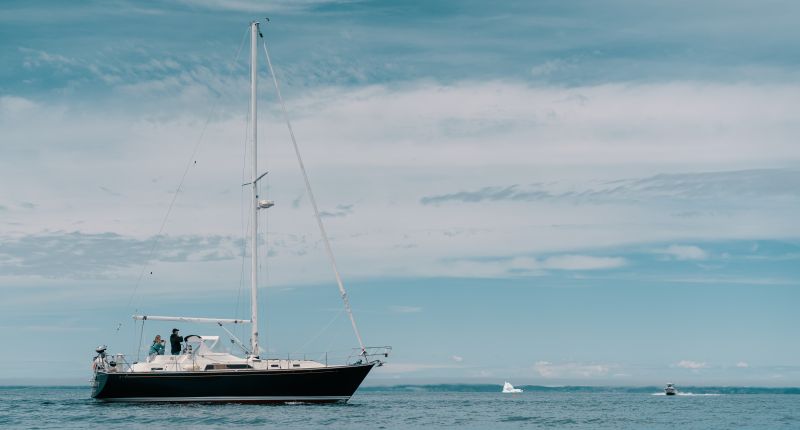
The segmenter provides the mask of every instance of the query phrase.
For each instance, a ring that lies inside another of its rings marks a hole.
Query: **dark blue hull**
[[[93,386],[92,397],[104,401],[143,402],[215,402],[260,403],[309,402],[326,403],[347,401],[354,393],[375,364],[357,365],[329,367],[310,369],[268,370],[247,370],[184,372],[110,373],[100,372],[96,374]]]

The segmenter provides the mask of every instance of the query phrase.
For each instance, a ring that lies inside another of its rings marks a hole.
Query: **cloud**
[[[561,255],[546,258],[542,263],[542,267],[546,269],[565,270],[587,270],[608,269],[621,267],[627,264],[625,259],[621,257],[599,257],[583,255]]]
[[[761,285],[765,286],[788,285],[797,285],[796,279],[792,277],[783,278],[779,277],[744,277],[739,275],[727,276],[694,276],[676,277],[668,275],[661,275],[653,281],[662,281],[672,283],[706,284],[729,285]]]
[[[590,378],[607,376],[614,366],[603,364],[588,364],[571,362],[561,363],[553,363],[546,361],[539,361],[534,364],[533,369],[540,376],[544,378]]]
[[[26,68],[37,67],[45,64],[52,65],[61,69],[62,70],[67,70],[71,67],[76,66],[82,66],[79,61],[73,58],[69,58],[60,54],[52,54],[42,50],[38,50],[24,47],[20,47],[19,50],[24,56],[24,64]]]
[[[458,363],[462,362],[464,360],[463,357],[456,355],[454,355],[450,357],[452,360]]]
[[[689,360],[682,360],[675,364],[675,366],[681,368],[694,370],[705,369],[709,367],[706,362],[701,362]]]
[[[469,375],[473,377],[482,378],[494,378],[495,376],[495,370],[481,369],[479,370],[474,370],[469,372]]]
[[[549,60],[531,67],[530,72],[531,76],[535,78],[546,78],[550,77],[556,73],[572,67],[574,67],[574,65],[567,61],[559,59],[552,60]]]
[[[422,308],[421,307],[409,306],[391,306],[390,309],[393,313],[418,313],[422,312]]]
[[[566,191],[558,191],[555,184],[534,184],[524,188],[517,184],[505,186],[491,186],[472,191],[461,191],[453,193],[421,197],[420,203],[424,205],[437,205],[451,202],[474,203],[486,201],[509,201],[526,202],[549,201],[563,201],[575,203],[599,203],[663,201],[667,199],[672,201],[731,202],[745,197],[751,199],[800,198],[800,169],[778,169],[762,170],[697,173],[663,174],[637,179],[629,179],[610,181]]]
[[[464,276],[476,276],[541,275],[550,270],[555,271],[581,271],[602,270],[623,267],[628,263],[626,259],[621,257],[602,257],[574,254],[551,256],[539,259],[527,256],[511,257],[487,257],[460,259],[448,259],[444,261],[445,265],[460,273]]]
[[[255,12],[259,13],[266,12],[282,11],[304,9],[328,3],[340,3],[352,1],[353,0],[284,0],[272,1],[267,3],[257,0],[177,0],[180,2],[189,6],[217,10],[244,12]]]
[[[558,271],[600,270],[634,264],[617,253],[618,247],[644,243],[664,245],[721,240],[799,237],[800,225],[793,219],[800,207],[798,169],[743,169],[755,165],[787,165],[798,159],[796,145],[787,143],[795,121],[785,113],[798,110],[796,88],[749,85],[641,84],[560,88],[531,86],[520,82],[459,82],[448,84],[415,81],[399,85],[318,88],[314,91],[298,90],[289,107],[319,202],[329,220],[334,249],[347,278],[427,276],[515,277]],[[112,232],[123,237],[144,237],[156,231],[173,188],[208,113],[182,107],[197,106],[206,95],[193,92],[204,76],[237,84],[218,69],[166,75],[187,98],[142,95],[124,99],[130,110],[78,111],[75,104],[42,103],[42,111],[13,121],[0,116],[4,150],[0,170],[24,180],[2,189],[3,225],[20,234],[39,234],[44,228],[70,232],[78,224],[85,235]],[[212,118],[165,232],[174,237],[198,235],[241,237],[240,183],[243,153],[231,149],[231,139],[243,140],[244,119],[226,115]],[[291,204],[303,192],[291,147],[271,144],[287,137],[273,110],[264,108],[264,136],[269,145],[269,197],[279,203],[269,214],[270,240],[283,241],[268,251],[281,257],[314,252],[318,239],[307,205]],[[702,127],[695,136],[682,126],[697,120],[678,109],[662,109],[659,100],[678,94],[713,130],[723,130],[724,139]],[[327,266],[300,262],[281,261],[280,270],[298,269],[305,279],[328,279]],[[36,213],[23,213],[5,202],[36,201]],[[484,118],[478,137],[467,124]],[[749,106],[721,115],[718,106]],[[663,140],[662,123],[670,133],[679,133]],[[766,133],[755,146],[752,134]],[[155,107],[147,111],[141,106],[146,99]],[[122,199],[97,188],[101,186],[126,198]],[[61,193],[52,194],[52,183],[58,183]],[[630,112],[635,120],[619,120]],[[692,211],[691,217],[673,215]]]
[[[349,205],[342,204],[338,204],[335,211],[320,211],[320,217],[327,218],[333,218],[344,217],[353,213],[354,204],[347,204]],[[295,206],[295,200],[293,200],[292,206],[296,208],[299,204]]]
[[[696,246],[686,245],[671,245],[665,249],[657,250],[656,252],[680,261],[693,260],[704,260],[708,258],[708,253],[701,248]]]
[[[0,97],[0,114],[4,115],[12,115],[24,112],[29,112],[33,110],[37,107],[37,103],[22,97],[5,95]]]
[[[177,262],[202,261],[220,261],[236,259],[241,253],[241,241],[230,237],[218,236],[203,237],[199,236],[167,236],[159,238],[155,253],[151,254],[155,238],[141,239],[123,236],[115,233],[83,233],[78,231],[68,232],[58,231],[29,235],[0,237],[0,271],[6,276],[36,276],[48,278],[68,278],[79,279],[108,277],[122,269],[140,266],[150,261]]]
[[[108,194],[117,197],[121,197],[121,194],[106,187],[100,186],[99,185],[99,189]]]
[[[491,81],[478,84],[467,81],[441,85],[415,81],[401,86],[374,85],[360,88],[330,88],[295,97],[290,107],[297,126],[305,131],[306,138],[336,146],[337,151],[327,153],[326,163],[346,162],[386,166],[408,166],[416,171],[425,166],[472,167],[503,166],[506,170],[519,166],[543,172],[550,166],[623,166],[635,163],[694,166],[775,161],[782,163],[799,159],[790,138],[797,129],[787,111],[797,109],[800,89],[790,86],[741,86],[688,83],[664,83],[644,85],[606,85],[570,88],[531,86],[521,82]],[[634,179],[617,184],[599,183],[597,190],[588,189],[585,198],[610,198],[619,193],[657,193],[664,184],[675,187],[690,179],[681,190],[690,195],[699,180],[707,184],[696,191],[706,195],[734,181],[748,191],[750,178],[758,189],[765,189],[755,170],[751,173],[732,173],[727,177],[713,173],[708,177],[684,177],[679,173],[652,176],[642,183]],[[476,189],[431,193],[427,198],[455,194],[454,199],[483,200],[501,198],[523,200],[547,199],[550,190],[531,187],[520,181],[482,185]],[[796,195],[790,184],[775,183],[771,185]],[[688,103],[694,106],[691,114],[680,108]],[[798,173],[794,172],[792,183],[796,184]],[[725,180],[716,186],[714,178]],[[737,98],[746,102],[731,104]]]
[[[403,20],[387,18],[386,8],[376,4],[366,8],[359,1],[282,0],[266,2],[255,0],[180,0],[141,8],[130,1],[118,3],[112,9],[89,3],[79,7],[52,7],[61,22],[79,22],[94,34],[104,34],[109,18],[122,33],[140,27],[145,17],[152,30],[138,39],[136,45],[154,45],[168,37],[171,49],[188,51],[195,55],[208,54],[194,46],[192,37],[176,37],[166,29],[180,24],[187,15],[213,40],[226,41],[229,34],[214,32],[219,15],[285,10],[297,21],[289,28],[281,27],[279,40],[286,50],[282,57],[294,60],[285,74],[304,80],[330,77],[345,68],[357,69],[372,82],[403,82],[411,77],[447,82],[455,80],[485,81],[501,77],[527,80],[532,78],[570,87],[600,82],[718,80],[767,82],[782,79],[792,82],[792,65],[780,61],[780,54],[766,58],[761,54],[767,47],[775,52],[791,52],[793,46],[785,34],[771,34],[770,29],[786,28],[787,4],[782,15],[764,8],[746,7],[739,3],[728,11],[719,8],[698,6],[689,11],[664,5],[656,13],[628,2],[613,2],[602,9],[598,6],[568,7],[525,7],[521,5],[499,5],[489,10],[467,2],[444,8],[427,5],[392,5],[390,14]],[[494,60],[486,61],[485,56],[462,55],[472,49],[468,38],[458,37],[458,30],[470,24]],[[33,22],[42,15],[33,7],[9,7],[1,19],[11,22]],[[62,47],[74,49],[86,39],[79,31],[65,28],[61,35]],[[9,46],[30,41],[32,32],[21,29],[9,38]],[[610,36],[606,28],[623,28],[638,38]],[[92,45],[100,56],[108,56],[108,47],[101,39]],[[697,39],[707,40],[702,49],[689,49]],[[162,14],[157,19],[134,15],[138,12]],[[740,47],[734,55],[724,41]],[[303,14],[292,13],[306,8],[319,13]],[[402,46],[397,46],[397,34],[404,34]],[[345,29],[339,24],[344,16],[349,21]],[[743,16],[759,16],[744,23]],[[708,38],[709,29],[719,37]],[[217,43],[205,49],[221,49]],[[119,22],[122,15],[129,23]],[[125,45],[113,40],[113,46]]]
[[[42,333],[46,334],[51,333],[87,332],[100,332],[101,328],[82,325],[77,325],[73,323],[68,323],[60,322],[57,324],[39,324],[7,326],[0,326],[0,329]]]
[[[520,191],[517,184],[504,187],[485,187],[476,191],[462,191],[450,194],[423,197],[419,200],[423,205],[438,204],[450,201],[470,202],[493,201],[507,200],[516,201],[532,201],[557,198],[558,197],[545,191]]]
[[[748,368],[749,366],[749,364],[747,362],[741,361],[737,363],[736,362],[736,367],[739,368]]]
[[[441,364],[419,363],[403,363],[390,361],[383,365],[382,369],[385,373],[396,374],[414,373],[431,370],[456,369],[464,367],[458,364]]]
[[[291,207],[295,209],[299,208],[304,197],[305,193],[302,193],[295,198],[291,200]]]

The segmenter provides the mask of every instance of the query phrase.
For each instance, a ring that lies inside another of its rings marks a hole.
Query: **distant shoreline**
[[[358,390],[368,392],[499,392],[501,384],[429,384],[421,385],[399,384],[381,386],[377,385],[363,386]],[[527,393],[537,392],[592,393],[650,393],[663,392],[663,386],[569,386],[515,385],[516,388],[521,388]],[[678,386],[679,391],[684,393],[723,394],[800,394],[800,387],[770,387],[748,386]]]
[[[359,388],[359,392],[427,392],[492,393],[500,391],[501,384],[396,384],[394,385],[375,385],[363,386]],[[545,392],[556,393],[602,393],[635,394],[644,393],[649,394],[663,391],[663,387],[657,386],[568,386],[516,385],[527,393]],[[775,394],[796,395],[800,394],[800,387],[770,387],[748,386],[679,386],[679,392],[699,394]],[[89,384],[67,383],[49,383],[28,381],[27,383],[4,380],[0,380],[0,389],[90,389]]]

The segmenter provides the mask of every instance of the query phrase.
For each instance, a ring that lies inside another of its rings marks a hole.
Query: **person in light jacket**
[[[149,355],[151,358],[156,355],[164,355],[165,351],[164,341],[162,339],[160,335],[156,335],[151,346],[149,351]]]

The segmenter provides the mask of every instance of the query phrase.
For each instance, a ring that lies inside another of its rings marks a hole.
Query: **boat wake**
[[[502,393],[511,394],[518,394],[523,392],[523,390],[518,388],[515,388],[513,385],[506,381],[503,386]]]

